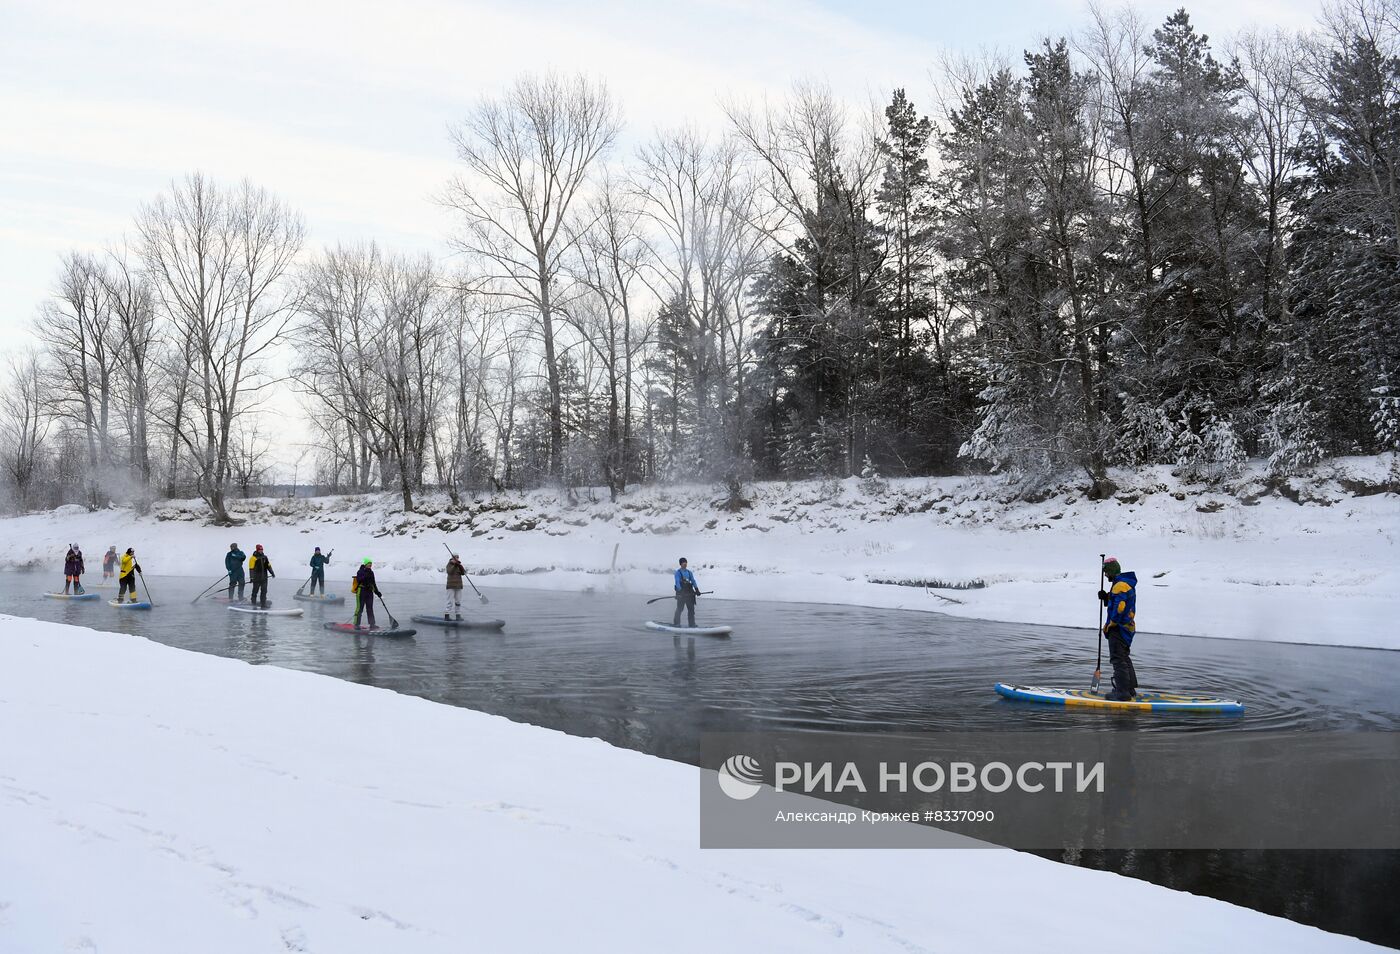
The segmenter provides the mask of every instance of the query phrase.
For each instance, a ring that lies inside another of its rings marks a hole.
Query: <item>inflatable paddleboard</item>
[[[63,600],[93,600],[101,598],[101,594],[93,592],[86,592],[78,594],[69,594],[48,592],[44,594],[47,598]]]
[[[648,629],[676,634],[693,635],[726,636],[730,635],[732,631],[732,626],[700,626],[694,627],[674,626],[649,620],[645,625]]]
[[[329,622],[324,624],[324,628],[329,631],[352,635],[371,635],[381,637],[407,637],[416,635],[416,630],[409,628],[388,629],[379,627],[356,629],[353,624],[341,622]]]
[[[1102,708],[1135,711],[1190,711],[1236,713],[1245,711],[1243,704],[1237,701],[1216,697],[1194,696],[1169,692],[1139,691],[1134,699],[1129,701],[1110,701],[1100,693],[1094,693],[1086,689],[1054,688],[998,684],[994,687],[998,694],[1007,698],[1070,707]]]
[[[146,601],[130,602],[114,600],[109,600],[108,605],[118,609],[141,610],[151,610],[152,604]]]
[[[495,630],[501,630],[504,626],[506,621],[497,619],[457,619],[449,620],[439,616],[422,614],[411,616],[412,622],[449,628]]]
[[[296,593],[293,598],[299,601],[312,603],[333,604],[343,604],[345,601],[345,597],[334,593],[325,595],[312,595]]]
[[[245,605],[230,605],[226,608],[231,612],[244,613],[255,615],[272,616],[301,616],[304,611],[300,608],[281,609],[271,608],[266,609]]]

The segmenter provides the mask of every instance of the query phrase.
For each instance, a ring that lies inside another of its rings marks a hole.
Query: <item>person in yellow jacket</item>
[[[249,577],[251,584],[250,604],[254,607],[265,609],[269,608],[269,603],[267,597],[268,577],[275,577],[275,573],[262,545],[256,545],[254,554],[249,558]]]
[[[135,559],[134,548],[128,548],[119,560],[119,591],[117,597],[119,603],[123,595],[129,588],[130,592],[130,602],[137,602],[136,581],[136,574],[142,571]]]

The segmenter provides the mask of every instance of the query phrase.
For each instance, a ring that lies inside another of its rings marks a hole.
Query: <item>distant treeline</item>
[[[751,478],[940,474],[978,467],[1045,475],[1077,471],[1104,493],[1108,466],[1172,462],[1192,477],[1227,478],[1250,456],[1265,456],[1274,474],[1298,473],[1325,457],[1400,446],[1400,23],[1394,0],[1353,0],[1327,8],[1309,34],[1251,31],[1213,47],[1181,10],[1159,25],[1095,10],[1077,35],[1042,41],[1016,62],[947,60],[925,110],[902,88],[883,109],[853,110],[820,85],[798,84],[779,104],[728,107],[728,130],[707,138],[684,124],[621,156],[619,109],[605,85],[584,76],[524,76],[452,127],[461,173],[437,192],[458,222],[440,262],[367,244],[308,250],[301,216],[264,189],[191,175],[140,209],[129,242],[106,252],[69,254],[35,323],[35,347],[13,358],[0,413],[0,465],[17,507],[200,494],[222,520],[227,497],[265,482],[273,427],[261,408],[272,386],[298,389],[312,433],[299,480],[339,490],[396,489],[408,510],[425,484],[459,491],[507,487],[713,480],[738,488]]]

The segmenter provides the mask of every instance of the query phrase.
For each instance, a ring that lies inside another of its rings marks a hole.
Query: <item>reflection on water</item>
[[[734,638],[680,637],[643,630],[642,621],[669,613],[633,596],[488,589],[491,606],[470,608],[508,621],[502,633],[423,627],[414,639],[374,639],[326,632],[321,623],[348,617],[347,607],[306,604],[304,618],[248,616],[208,602],[188,603],[210,581],[148,576],[157,607],[149,613],[118,612],[100,602],[47,601],[39,594],[57,583],[51,574],[0,573],[0,611],[141,635],[181,648],[329,675],[541,725],[682,761],[697,762],[699,733],[773,728],[873,732],[1062,727],[1086,723],[1126,731],[1250,731],[1285,728],[1400,729],[1400,653],[1143,635],[1133,645],[1143,686],[1236,696],[1249,706],[1244,715],[1144,715],[1065,710],[997,698],[991,687],[1003,679],[1049,685],[1086,685],[1094,667],[1092,631],[963,620],[933,614],[813,605],[706,600],[699,607],[702,622],[734,625]],[[1400,883],[1400,852],[1085,852],[1062,860],[1121,872],[1394,945],[1400,943],[1400,925],[1390,900]],[[436,612],[442,603],[440,587],[382,582],[396,617]],[[291,605],[292,586],[273,581],[271,597],[276,605]]]

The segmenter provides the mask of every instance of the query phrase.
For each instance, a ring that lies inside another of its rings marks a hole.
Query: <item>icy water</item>
[[[1133,655],[1144,686],[1240,697],[1249,707],[1243,715],[1105,715],[1002,700],[991,689],[998,680],[1055,685],[1084,685],[1093,669],[1093,631],[964,620],[933,614],[836,606],[701,599],[700,622],[735,626],[734,638],[675,636],[643,629],[646,618],[669,622],[670,601],[647,607],[638,596],[487,588],[488,607],[465,592],[463,614],[506,619],[504,632],[454,631],[423,625],[407,640],[347,636],[324,631],[322,622],[348,619],[348,608],[293,602],[296,582],[272,581],[273,605],[306,608],[301,619],[232,613],[209,601],[189,602],[211,579],[147,576],[156,608],[149,612],[117,611],[102,601],[60,602],[40,595],[62,581],[48,574],[0,573],[0,612],[141,635],[180,648],[335,676],[695,763],[700,732],[760,729],[890,732],[1040,727],[1049,730],[1083,722],[1125,731],[1251,731],[1287,728],[1400,729],[1400,653],[1142,634]],[[1400,882],[1400,852],[1097,852],[1064,860],[1102,867],[1392,945],[1400,945],[1400,907],[1391,903]],[[441,587],[385,582],[388,606],[405,626],[414,613],[441,613]]]

